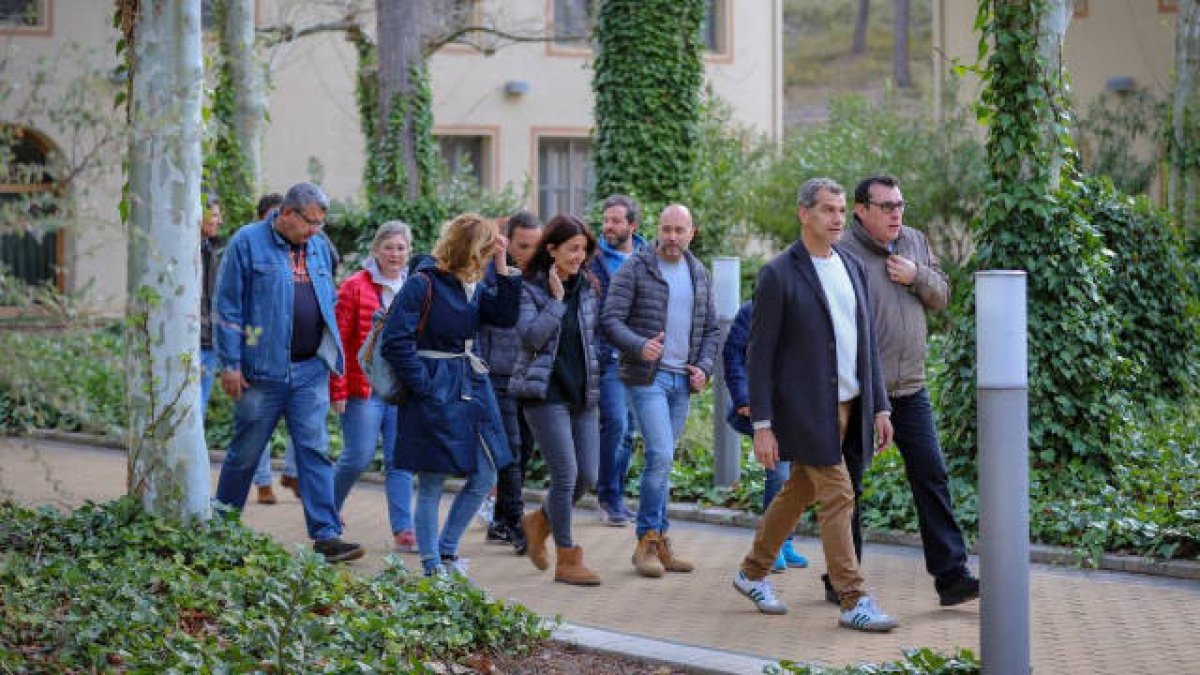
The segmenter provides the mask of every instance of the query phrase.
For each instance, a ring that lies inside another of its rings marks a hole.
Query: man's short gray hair
[[[636,201],[630,197],[623,194],[615,194],[608,197],[602,204],[601,212],[615,206],[619,206],[624,208],[626,212],[625,216],[627,221],[631,223],[640,224],[640,218],[639,207]]]
[[[845,193],[844,188],[838,183],[832,179],[823,177],[808,179],[798,190],[797,201],[797,207],[810,208],[814,206],[816,202],[818,194],[822,191],[826,191],[833,195],[841,195]]]
[[[392,220],[381,224],[377,230],[370,247],[372,252],[376,251],[384,242],[394,236],[400,235],[404,237],[407,243],[411,246],[412,242],[412,232],[410,227],[407,223],[397,220]]]
[[[329,201],[324,192],[316,185],[306,182],[301,182],[290,187],[286,193],[280,207],[300,211],[309,206],[315,204],[323,211],[328,211]]]

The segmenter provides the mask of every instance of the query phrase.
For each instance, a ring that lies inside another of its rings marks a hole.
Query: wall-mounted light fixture
[[[530,88],[530,83],[525,80],[510,80],[505,83],[504,88],[505,93],[510,96],[521,96],[527,93]]]
[[[1136,87],[1136,80],[1131,76],[1109,76],[1105,82],[1105,89],[1110,92],[1117,93],[1128,93],[1134,91]]]

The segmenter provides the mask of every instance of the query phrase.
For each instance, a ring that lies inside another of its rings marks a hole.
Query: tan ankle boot
[[[657,551],[659,536],[657,531],[649,530],[639,539],[633,555],[632,562],[638,573],[647,577],[661,577],[664,573],[664,568],[659,559]]]
[[[270,485],[265,485],[257,487],[257,503],[272,505],[277,503],[277,498]]]
[[[540,570],[547,570],[550,565],[546,542],[551,532],[551,528],[543,508],[538,509],[522,517],[521,524],[527,539],[528,547],[527,553],[534,566]]]
[[[668,536],[664,535],[659,535],[656,549],[657,557],[665,571],[686,573],[694,571],[694,565],[690,562],[676,556],[673,550],[671,542]]]
[[[556,551],[557,555],[555,574],[555,581],[574,585],[589,586],[596,586],[601,584],[601,578],[584,565],[582,559],[582,548],[577,545],[570,548],[557,547]]]

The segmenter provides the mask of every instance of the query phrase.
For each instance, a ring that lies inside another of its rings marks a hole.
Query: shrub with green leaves
[[[764,671],[769,675],[778,675],[785,673],[800,675],[878,675],[893,673],[907,675],[973,675],[981,672],[981,665],[979,660],[971,650],[960,648],[952,654],[947,654],[928,648],[908,649],[903,650],[904,658],[899,661],[877,664],[861,664],[839,668],[828,668],[789,661],[781,661],[778,667],[769,667]]]
[[[549,636],[540,617],[518,605],[495,601],[471,584],[411,574],[397,561],[374,579],[363,579],[308,552],[296,556],[226,516],[201,525],[175,522],[148,514],[130,497],[103,504],[89,504],[70,514],[0,504],[0,670],[53,672],[122,670],[132,672],[433,672],[478,654],[524,653]]]

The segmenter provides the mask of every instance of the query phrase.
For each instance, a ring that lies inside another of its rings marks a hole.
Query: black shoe
[[[347,562],[361,558],[365,554],[363,549],[358,543],[346,542],[337,537],[315,542],[313,547],[315,552],[322,555],[327,563]]]
[[[527,539],[520,524],[510,527],[509,532],[510,537],[509,542],[513,547],[516,555],[523,556],[527,553],[528,545]]]
[[[840,606],[840,600],[839,595],[832,585],[829,575],[827,573],[820,576],[824,585],[825,593],[825,600],[830,603]]]
[[[966,572],[965,574],[955,577],[945,582],[939,581],[935,582],[935,587],[938,593],[941,606],[954,606],[978,598],[980,591],[980,580]]]
[[[488,543],[500,544],[512,542],[512,531],[510,526],[502,522],[494,521],[488,525],[485,540]]]

